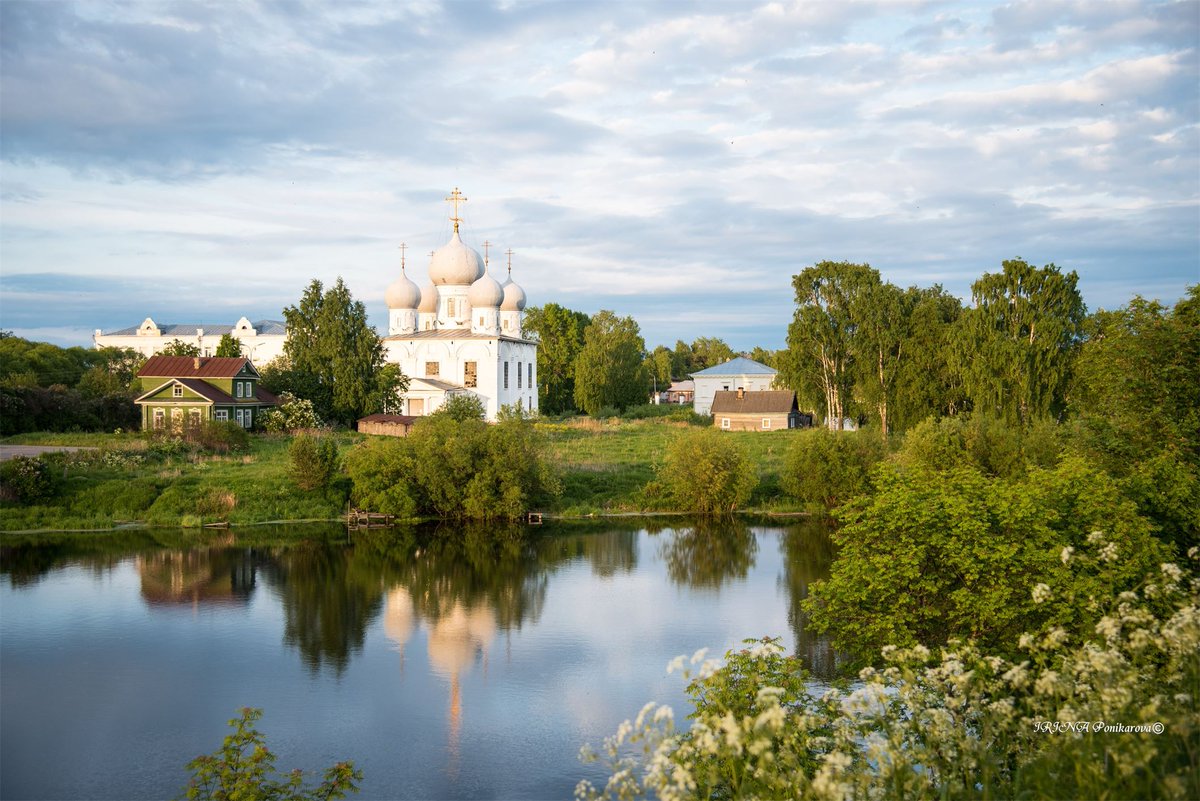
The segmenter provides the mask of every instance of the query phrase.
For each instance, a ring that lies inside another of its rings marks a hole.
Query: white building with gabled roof
[[[736,391],[752,392],[772,389],[778,372],[774,369],[745,357],[739,356],[724,363],[701,370],[691,374],[694,381],[694,410],[696,414],[707,415],[712,413],[712,406],[716,391]]]
[[[436,410],[450,397],[461,394],[475,395],[483,404],[487,420],[494,420],[505,405],[533,413],[538,411],[537,374],[537,342],[523,337],[520,315],[526,304],[526,294],[511,278],[511,249],[506,280],[502,284],[489,273],[487,260],[461,240],[457,205],[465,200],[456,187],[449,200],[455,204],[454,229],[451,240],[431,254],[428,270],[429,282],[421,289],[408,277],[402,248],[401,275],[388,288],[385,295],[388,306],[388,333],[383,339],[388,361],[398,364],[411,383],[401,402],[401,413],[413,416],[426,415]]]

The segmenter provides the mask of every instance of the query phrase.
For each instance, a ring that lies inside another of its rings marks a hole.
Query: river
[[[364,772],[359,799],[569,798],[580,778],[604,781],[599,767],[578,762],[579,746],[599,743],[649,700],[671,703],[682,723],[689,711],[680,675],[665,672],[671,658],[705,648],[717,656],[747,637],[778,636],[826,678],[834,668],[828,641],[805,632],[799,604],[812,581],[827,576],[832,555],[828,534],[820,525],[686,524],[661,518],[515,528],[439,527],[357,531],[325,526],[207,532],[146,530],[100,535],[62,535],[6,544],[0,551],[0,799],[153,799],[179,796],[187,782],[186,761],[217,749],[241,706],[262,708],[260,725],[281,769],[319,770],[347,758]]]

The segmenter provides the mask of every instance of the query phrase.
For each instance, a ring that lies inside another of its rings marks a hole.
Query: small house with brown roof
[[[787,390],[771,390],[749,391],[743,389],[735,391],[716,391],[713,397],[711,409],[715,427],[724,430],[769,431],[812,426],[812,416],[799,412],[795,393]]]
[[[393,414],[385,414],[381,413],[367,416],[357,421],[357,432],[365,434],[402,437],[407,435],[418,418],[414,416]]]
[[[148,359],[136,375],[143,393],[134,401],[142,410],[142,430],[165,428],[169,420],[172,426],[194,425],[206,421],[234,421],[245,428],[251,428],[265,410],[278,404],[277,397],[258,387],[260,375],[246,357],[200,357],[155,355]]]

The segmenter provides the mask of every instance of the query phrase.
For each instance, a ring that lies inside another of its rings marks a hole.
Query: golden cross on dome
[[[508,262],[507,264],[508,274],[511,279],[511,266],[513,252],[510,247],[506,252]]]
[[[489,249],[491,244],[489,240],[485,240],[483,244],[485,252],[484,254],[485,260],[485,267],[489,264]]]
[[[462,195],[459,189],[455,187],[451,195],[445,198],[446,201],[454,204],[454,215],[450,218],[454,223],[454,231],[458,233],[461,219],[458,215],[460,203],[466,202],[468,199]]]
[[[405,252],[407,248],[406,243],[402,242],[399,246],[402,256],[402,273],[405,269]]]

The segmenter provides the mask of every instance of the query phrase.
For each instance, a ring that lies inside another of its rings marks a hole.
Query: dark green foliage
[[[584,343],[584,331],[591,321],[588,315],[551,303],[541,307],[531,307],[525,310],[522,323],[524,331],[539,340],[538,364],[539,394],[539,410],[544,414],[556,415],[575,411],[575,360]]]
[[[871,476],[874,467],[887,453],[878,436],[866,431],[834,431],[818,428],[799,432],[795,437],[788,451],[780,484],[786,493],[809,506],[829,510],[846,501],[870,491],[872,485]]]
[[[1053,624],[1068,624],[1075,630],[1088,630],[1098,618],[1103,604],[1153,569],[1166,554],[1132,504],[1122,499],[1108,476],[1076,459],[1067,459],[1051,470],[1036,468],[1017,479],[989,478],[970,465],[950,464],[943,467],[884,465],[876,472],[877,492],[839,509],[842,525],[833,535],[840,552],[828,580],[816,585],[805,605],[815,630],[832,632],[837,645],[858,660],[873,660],[884,645],[941,645],[952,637],[970,637],[989,649],[1011,648],[1019,634]],[[1064,548],[1082,550],[1092,536],[1112,544],[1111,561],[1072,560]],[[1044,583],[1055,603],[1038,603],[1029,591],[1035,583]]]
[[[468,394],[459,394],[448,397],[437,411],[441,414],[457,422],[462,422],[472,420],[482,420],[485,416],[485,411],[482,402],[477,396]]]
[[[227,333],[222,335],[217,347],[215,354],[216,357],[237,357],[243,355],[241,341],[231,335]]]
[[[344,459],[345,467],[353,486],[351,499],[356,507],[383,514],[389,514],[404,518],[417,516],[414,481],[415,467],[411,446],[405,440],[391,437],[370,437],[347,452]]]
[[[44,388],[33,386],[0,386],[0,435],[6,436],[33,431],[63,432],[68,431],[111,431],[117,429],[136,429],[140,423],[140,412],[126,393],[88,397],[75,390],[59,386]]]
[[[290,472],[291,478],[299,488],[305,491],[311,491],[327,488],[337,472],[339,464],[339,456],[336,443],[332,437],[315,437],[305,434],[300,434],[294,438],[289,448]]]
[[[1021,476],[1031,467],[1052,467],[1059,460],[1062,444],[1057,425],[1044,421],[1024,429],[982,412],[953,418],[927,419],[908,432],[893,459],[907,468],[922,468],[934,470],[949,470],[956,467],[972,467],[987,476],[1009,478]]]
[[[704,515],[729,514],[748,501],[758,481],[756,471],[745,450],[736,440],[721,432],[708,428],[689,431],[675,438],[667,448],[663,463],[658,471],[656,481],[671,499],[676,509]]]
[[[1058,418],[1064,408],[1074,355],[1078,349],[1086,310],[1077,287],[1078,277],[1074,271],[1064,274],[1053,263],[1038,269],[1019,259],[1004,261],[1002,273],[984,275],[971,286],[975,307],[962,315],[957,362],[974,409],[1003,418],[1011,423],[1026,423],[1044,417]]]
[[[166,345],[159,353],[166,356],[180,356],[195,357],[201,355],[200,349],[198,345],[184,342],[178,339],[174,339]]]
[[[536,503],[559,491],[559,482],[544,459],[542,439],[519,411],[504,410],[495,425],[486,424],[477,400],[464,396],[450,400],[433,414],[421,420],[404,439],[364,442],[347,456],[347,468],[353,482],[353,499],[358,505],[374,511],[405,515],[416,513],[456,519],[518,520]]]
[[[693,526],[674,529],[660,546],[660,554],[672,582],[685,587],[718,589],[728,581],[743,579],[755,562],[758,549],[757,538],[749,526],[735,518],[729,518],[718,522],[702,518]]]
[[[646,401],[648,382],[644,364],[645,346],[637,324],[631,317],[618,318],[612,311],[602,310],[593,318],[584,333],[584,343],[576,358],[574,372],[575,381],[574,396],[576,406],[594,417],[605,407],[614,407],[619,410]]]
[[[28,505],[44,502],[54,496],[59,484],[58,477],[53,469],[43,459],[23,456],[17,456],[0,463],[0,496]]]
[[[1076,360],[1069,408],[1074,416],[1072,446],[1111,473],[1138,507],[1160,527],[1163,538],[1182,546],[1200,539],[1200,286],[1196,286],[1173,309],[1136,297],[1124,308],[1112,312],[1098,311],[1087,320],[1085,341]]]
[[[253,725],[263,715],[260,709],[242,708],[240,718],[231,719],[228,724],[234,731],[225,737],[222,747],[211,755],[198,756],[185,766],[193,775],[184,797],[190,801],[325,801],[344,798],[347,793],[358,792],[357,782],[362,781],[362,773],[350,762],[339,762],[324,771],[322,781],[318,786],[310,787],[304,784],[303,772],[298,769],[284,775],[278,774],[274,765],[276,756],[266,747],[265,738]]]
[[[333,287],[326,291],[318,280],[311,281],[297,306],[290,306],[282,310],[289,329],[283,360],[262,375],[264,387],[273,392],[287,391],[296,396],[310,400],[319,418],[349,425],[363,415],[384,411],[408,382],[394,365],[385,365],[381,340],[367,322],[366,309],[360,301],[355,301],[340,277]]]

